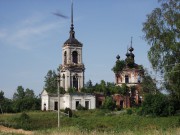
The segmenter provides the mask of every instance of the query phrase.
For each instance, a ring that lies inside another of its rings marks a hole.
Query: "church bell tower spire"
[[[73,20],[73,0],[71,0],[71,21],[70,34],[70,38],[75,38],[75,34]]]
[[[82,61],[82,47],[83,47],[82,43],[78,41],[75,37],[74,25],[73,18],[73,0],[71,0],[71,22],[69,35],[69,39],[63,44],[62,51],[62,63],[60,66],[60,73],[62,78],[61,85],[65,90],[66,91],[68,91],[69,88],[73,88],[77,91],[80,91],[84,86],[84,75],[85,67]]]

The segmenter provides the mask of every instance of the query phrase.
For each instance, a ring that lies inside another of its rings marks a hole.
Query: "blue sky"
[[[16,90],[17,86],[21,85],[25,88],[29,88],[34,90],[36,95],[40,94],[44,85],[44,78],[50,68],[56,70],[58,65],[62,63],[61,56],[62,45],[69,38],[70,22],[70,10],[71,0],[0,0],[0,77],[0,90],[5,91],[5,96],[11,98]],[[131,35],[133,38],[133,43],[135,58],[135,62],[142,65],[150,70],[150,65],[146,55],[149,47],[143,39],[142,24],[146,19],[146,15],[150,13],[155,8],[159,6],[158,0],[74,0],[74,19],[75,35],[78,40],[83,43],[83,61],[86,67],[85,74],[85,81],[92,80],[93,84],[98,83],[102,80],[110,82],[114,82],[114,74],[111,70],[115,63],[117,54],[121,55],[121,59],[125,59],[125,55],[127,47],[130,43]],[[54,12],[59,12],[69,17],[68,19],[60,18],[52,14]]]

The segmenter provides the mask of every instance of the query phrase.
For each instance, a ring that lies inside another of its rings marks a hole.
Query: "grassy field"
[[[126,114],[126,112],[116,112],[112,113],[107,111],[101,110],[91,110],[87,111],[78,111],[74,113],[72,118],[68,118],[67,116],[61,116],[60,123],[61,127],[60,132],[57,128],[57,112],[29,112],[25,113],[30,117],[21,119],[21,113],[15,114],[6,114],[0,115],[0,125],[3,125],[9,127],[17,128],[21,128],[27,130],[32,130],[34,134],[51,134],[55,135],[61,132],[61,134],[77,135],[86,134],[104,134],[102,135],[111,134],[122,134],[131,135],[135,134],[139,135],[143,134],[147,134],[149,135],[154,134],[165,135],[163,134],[172,135],[180,135],[180,116],[160,117],[150,117],[139,116],[134,113],[131,115]]]

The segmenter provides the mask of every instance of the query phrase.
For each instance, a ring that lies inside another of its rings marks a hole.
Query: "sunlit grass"
[[[51,135],[60,135],[58,134],[63,135],[120,135],[118,134],[123,135],[180,135],[180,128],[173,128],[165,131],[161,130],[157,130],[153,129],[137,131],[130,131],[130,130],[122,132],[121,133],[113,131],[109,132],[90,131],[80,131],[76,128],[74,127],[70,127],[65,129],[64,128],[59,130],[57,129],[52,129],[40,131],[36,131],[35,134],[36,135],[42,135],[46,134]]]
[[[66,116],[61,116],[60,121],[60,125],[61,127],[59,131],[57,128],[57,112],[27,112],[30,118],[30,122],[23,125],[19,124],[17,120],[20,117],[21,113],[13,114],[6,114],[0,115],[0,124],[6,126],[16,128],[21,128],[27,130],[32,130],[36,135],[41,134],[46,134],[57,135],[55,134],[83,135],[87,134],[94,135],[99,134],[97,135],[115,134],[128,135],[135,134],[140,135],[146,133],[146,135],[150,135],[154,134],[161,135],[169,135],[173,134],[177,135],[180,134],[180,116],[160,117],[149,117],[151,116],[146,117],[137,115],[135,113],[131,115],[127,115],[126,113],[112,113],[108,111],[102,110],[91,110],[87,111],[79,111],[73,112],[73,117],[69,118]]]

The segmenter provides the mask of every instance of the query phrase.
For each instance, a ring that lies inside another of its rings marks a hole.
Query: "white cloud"
[[[12,24],[14,26],[11,26],[5,29],[3,27],[3,30],[0,30],[0,40],[4,42],[3,43],[10,45],[12,45],[21,49],[31,49],[33,46],[32,42],[36,40],[37,37],[43,38],[44,36],[44,34],[47,34],[51,31],[57,29],[59,29],[59,27],[63,27],[65,23],[66,22],[60,22],[62,23],[55,21],[56,22],[50,21],[46,21],[48,20],[44,17],[34,16],[35,17],[30,17],[20,21],[21,22],[17,23],[16,22]]]
[[[37,14],[35,15],[34,15],[23,20],[21,23],[25,25],[31,25],[36,24],[42,21],[43,20],[42,15],[38,14],[40,15]],[[40,18],[41,18],[41,19],[40,20]]]

